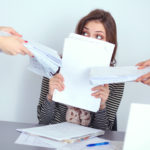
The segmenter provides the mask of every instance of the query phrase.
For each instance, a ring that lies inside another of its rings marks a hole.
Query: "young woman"
[[[87,111],[77,108],[73,108],[53,101],[52,98],[54,89],[56,89],[60,91],[64,90],[65,86],[63,82],[64,80],[62,75],[58,73],[50,79],[50,80],[44,77],[42,82],[42,86],[39,104],[38,107],[38,115],[39,123],[42,124],[52,124],[67,121],[83,125],[106,130],[108,129],[112,130],[114,126],[114,123],[119,105],[122,98],[124,88],[124,84],[122,83],[117,84],[113,84],[93,87],[90,94],[95,97],[97,98],[101,98],[101,104],[98,112],[95,112],[97,113]],[[78,24],[76,29],[76,33],[84,36],[106,41],[115,44],[115,46],[113,54],[111,59],[110,66],[114,66],[116,62],[115,59],[116,52],[117,48],[117,40],[116,25],[114,20],[110,13],[103,10],[97,9],[91,12],[80,20]]]

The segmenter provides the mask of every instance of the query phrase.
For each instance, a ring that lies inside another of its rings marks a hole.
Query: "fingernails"
[[[34,56],[31,57],[34,58]]]
[[[25,40],[24,42],[27,43],[29,42]]]

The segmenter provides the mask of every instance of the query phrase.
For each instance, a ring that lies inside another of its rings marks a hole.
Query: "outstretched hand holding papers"
[[[57,52],[54,50],[41,44],[34,42],[29,42],[25,44],[25,48],[26,46],[34,55],[34,57],[32,58],[30,58],[30,64],[28,69],[35,73],[40,74],[38,75],[44,76],[48,78],[50,78],[56,73],[58,69],[61,65],[61,59]]]

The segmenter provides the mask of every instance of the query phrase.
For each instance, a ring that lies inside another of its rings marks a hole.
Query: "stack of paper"
[[[26,133],[43,137],[56,141],[62,142],[69,143],[75,142],[76,140],[81,139],[87,137],[91,137],[100,135],[104,134],[104,131],[99,129],[96,129],[79,125],[67,122],[62,122],[64,123],[61,123],[50,125],[39,127],[30,128],[24,129],[17,129],[18,131]]]
[[[64,91],[58,92],[60,91],[55,90],[54,92],[53,99],[54,101],[80,108],[91,111],[95,112],[99,110],[100,103],[100,99],[97,99],[90,95],[92,94],[91,88],[93,87],[89,82],[89,72],[92,67],[99,66],[109,66],[112,54],[114,48],[114,44],[113,44],[95,39],[90,38],[75,34],[71,33],[69,37],[65,39],[62,62],[62,67],[60,71],[64,78],[64,83],[65,87]]]
[[[122,150],[123,144],[123,142],[119,141],[112,141],[104,139],[97,137],[92,138],[78,142],[69,144],[65,143],[63,143],[39,137],[30,135],[28,134],[22,133],[15,142],[17,144],[19,144],[28,145],[41,147],[54,148],[58,150],[89,150],[90,149],[95,150]],[[92,147],[88,147],[87,145],[93,143],[102,143],[104,142],[109,142],[109,144],[107,145],[96,146]]]
[[[57,52],[54,50],[39,43],[33,42],[29,42],[23,45],[28,48],[28,50],[32,52],[34,56],[33,58],[30,58],[30,64],[28,68],[30,70],[35,73],[45,77],[50,78],[56,73],[58,69],[61,65],[61,59]]]
[[[142,69],[138,69],[138,67],[136,66],[125,66],[123,67],[94,67],[90,69],[89,75],[89,79],[91,84],[96,86],[97,85],[101,85],[111,83],[118,83],[122,82],[133,81],[137,79],[139,77],[149,72],[150,72],[150,67],[149,67]]]
[[[96,129],[79,125],[66,122],[65,122],[63,123],[62,123],[51,125],[44,126],[31,128],[23,129],[16,129],[19,131],[23,133],[20,137],[16,142],[16,143],[23,144],[23,142],[29,143],[29,139],[35,141],[36,144],[38,140],[40,144],[42,142],[44,142],[52,146],[53,146],[57,145],[62,146],[66,145],[66,143],[72,143],[77,142],[104,134],[104,131],[99,129]]]

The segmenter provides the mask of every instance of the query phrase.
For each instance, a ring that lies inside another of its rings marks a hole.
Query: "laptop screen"
[[[131,103],[130,111],[129,115],[127,128],[126,131],[125,140],[123,150],[150,150],[150,104],[141,104],[133,103],[132,105]]]

